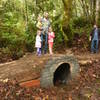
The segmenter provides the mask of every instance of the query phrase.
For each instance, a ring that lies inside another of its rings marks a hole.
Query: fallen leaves
[[[67,86],[56,87],[45,89],[38,87],[29,88],[21,87],[17,81],[16,79],[12,80],[6,79],[5,80],[1,79],[0,82],[0,98],[1,100],[4,99],[14,100],[16,99],[21,100],[19,99],[26,100],[31,100],[29,99],[36,100],[59,100],[57,99],[62,100],[79,100],[77,99],[86,100],[86,99],[93,100],[99,100],[98,97],[99,99],[100,91],[100,62],[99,60],[97,61],[92,61],[92,63],[88,63],[83,65],[80,65],[80,74],[76,79],[71,81],[70,84],[66,85]],[[99,90],[98,88],[99,86]]]

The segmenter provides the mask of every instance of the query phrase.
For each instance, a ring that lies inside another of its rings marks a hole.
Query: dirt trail
[[[10,78],[11,79],[15,78],[19,81],[18,82],[26,81],[27,80],[36,79],[40,77],[40,73],[44,66],[47,60],[52,58],[51,56],[47,54],[48,55],[45,55],[38,57],[36,55],[32,54],[28,54],[26,55],[22,58],[21,58],[18,60],[10,62],[0,64],[0,79]],[[77,58],[79,62],[79,63],[86,64],[84,63],[90,62],[94,60],[96,60],[100,59],[100,53],[98,54],[82,53],[77,55],[75,54],[76,59]],[[63,54],[54,54],[54,56],[58,55],[60,56]],[[70,55],[67,53],[66,53],[66,54]],[[73,55],[72,52],[71,55]]]
[[[32,79],[39,78],[40,76],[40,72],[43,66],[42,66],[44,62],[45,64],[45,59],[47,59],[47,57],[41,56],[43,57],[38,57],[32,54],[27,54],[29,55],[25,55],[22,59],[21,57],[19,60],[14,61],[1,64],[0,65],[0,79],[10,78],[11,79],[15,78],[20,82]]]

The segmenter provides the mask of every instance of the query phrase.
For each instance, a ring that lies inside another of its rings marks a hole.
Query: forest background
[[[99,27],[100,23],[100,0],[0,0],[0,59],[4,58],[7,59],[17,59],[21,57],[27,52],[34,52],[35,50],[35,46],[34,48],[36,33],[37,27],[36,29],[37,18],[39,14],[42,15],[45,11],[49,13],[49,18],[54,31],[56,36],[55,40],[55,44],[54,48],[56,51],[58,47],[63,47],[61,46],[67,47],[71,47],[74,41],[73,40],[76,34],[80,36],[84,34],[85,34],[88,39],[87,45],[89,45],[89,35],[92,29],[94,23],[98,24]]]

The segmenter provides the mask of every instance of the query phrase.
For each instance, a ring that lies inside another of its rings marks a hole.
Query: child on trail
[[[54,54],[53,53],[53,44],[55,36],[55,33],[53,32],[51,27],[49,27],[48,38],[49,51],[50,55]]]
[[[37,49],[37,55],[40,56],[41,54],[41,31],[39,30],[38,29],[36,39],[35,46]]]

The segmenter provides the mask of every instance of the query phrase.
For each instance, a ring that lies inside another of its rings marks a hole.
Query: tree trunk
[[[72,0],[62,0],[63,4],[64,4],[65,16],[64,25],[67,26],[69,21],[71,17],[72,11]]]
[[[62,0],[64,7],[65,16],[64,17],[64,21],[63,21],[61,29],[63,33],[64,41],[65,39],[65,44],[67,44],[68,39],[67,34],[68,36],[67,31],[68,25],[71,17],[72,11],[72,1],[74,0]]]
[[[28,25],[28,13],[27,9],[28,11],[27,6],[27,0],[25,0],[25,14],[26,26],[25,25],[27,31]]]
[[[96,15],[95,19],[96,23],[98,23],[99,15],[99,10],[100,6],[99,8],[100,1],[98,0],[96,0],[96,10],[95,17]]]

